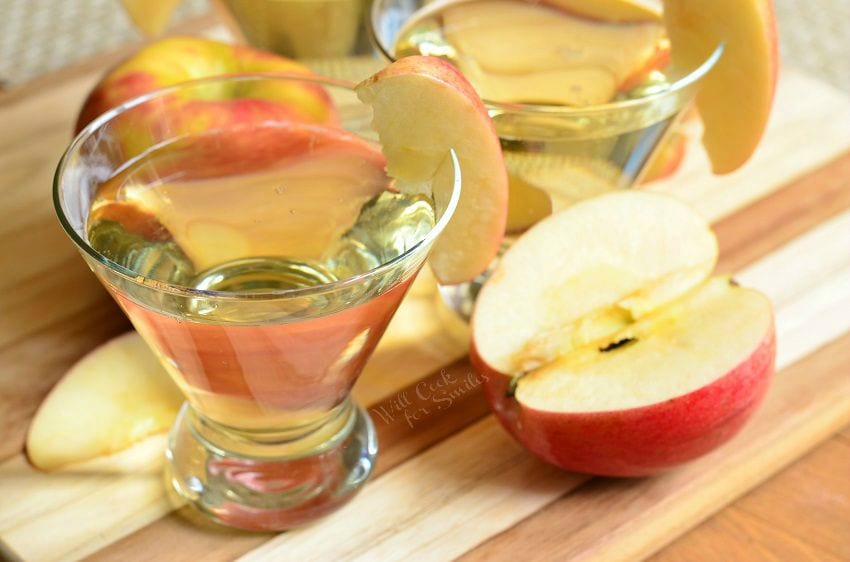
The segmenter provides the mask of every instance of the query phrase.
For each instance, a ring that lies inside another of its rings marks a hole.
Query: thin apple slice
[[[704,125],[703,143],[708,153],[714,173],[721,174],[733,171],[745,163],[755,150],[765,130],[773,99],[779,63],[775,17],[771,0],[717,0],[710,2],[698,0],[663,0],[665,21],[672,48],[673,65],[686,70],[694,69],[709,57],[719,44],[723,42],[723,53],[716,65],[705,78],[696,100]]]
[[[640,82],[645,74],[667,60],[658,53],[665,50],[664,27],[658,18],[632,23],[593,20],[576,16],[568,11],[559,14],[558,9],[532,3],[512,0],[491,0],[486,2],[459,2],[444,9],[441,13],[446,39],[456,52],[451,61],[476,85],[477,91],[483,98],[496,101],[584,106],[609,102],[623,88]]]
[[[45,470],[53,470],[62,466],[119,451],[146,437],[167,430],[174,420],[183,400],[183,396],[154,355],[137,333],[131,332],[109,341],[86,355],[71,368],[49,394],[38,410],[29,429],[26,446],[27,456],[35,467]]]
[[[374,114],[373,125],[380,137],[387,160],[387,172],[395,179],[400,190],[417,194],[431,188],[439,214],[445,208],[452,191],[454,176],[447,172],[451,149],[459,159],[462,182],[460,200],[452,220],[436,243],[429,259],[435,276],[445,285],[468,281],[486,269],[497,253],[506,226],[508,182],[498,137],[484,105],[467,80],[452,65],[433,57],[411,56],[397,61],[357,86],[357,93],[361,100],[372,106]]]
[[[167,146],[147,161],[147,167],[126,178],[119,178],[121,197],[157,219],[191,260],[197,272],[228,261],[260,255],[277,256],[281,255],[322,260],[328,247],[355,223],[362,207],[368,200],[388,187],[384,155],[367,142],[343,130],[292,121],[268,126],[251,123],[172,148]]]
[[[717,242],[706,221],[684,203],[665,195],[650,192],[620,191],[586,200],[545,219],[526,232],[506,253],[479,295],[473,315],[474,339],[478,354],[496,371],[515,375],[536,369],[577,348],[602,340],[685,293],[708,277],[717,260]]]

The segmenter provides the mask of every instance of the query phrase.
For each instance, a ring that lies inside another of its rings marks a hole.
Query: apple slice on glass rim
[[[27,457],[34,466],[43,470],[52,470],[71,464],[117,452],[149,436],[166,431],[172,424],[184,400],[183,396],[147,345],[136,332],[130,332],[106,342],[89,353],[72,366],[48,395],[37,411],[28,431],[26,446]]]
[[[439,214],[450,199],[454,179],[451,174],[450,151],[454,151],[458,159],[462,178],[460,200],[451,221],[434,245],[429,260],[436,278],[443,284],[454,284],[469,281],[487,268],[498,252],[507,220],[508,181],[498,137],[485,106],[468,81],[450,64],[435,57],[411,56],[396,61],[356,87],[358,97],[373,108],[373,126],[378,133],[387,162],[387,171],[401,191],[411,193],[431,191]]]
[[[667,195],[626,190],[581,202],[536,224],[507,251],[479,295],[472,318],[472,360],[483,379],[485,393],[502,425],[522,444],[546,461],[567,469],[610,476],[636,476],[652,474],[708,452],[734,435],[761,401],[773,371],[775,342],[771,303],[758,291],[743,288],[724,277],[709,278],[717,257],[716,241],[707,223],[684,204]]]

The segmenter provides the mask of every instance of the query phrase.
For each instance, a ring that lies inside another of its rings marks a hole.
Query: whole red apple
[[[259,73],[304,75],[309,78],[311,74],[307,68],[292,60],[245,46],[228,44],[203,38],[189,37],[172,37],[153,42],[109,71],[96,85],[85,101],[76,123],[77,132],[99,115],[131,99],[154,90],[192,80],[230,74]],[[241,87],[196,89],[196,94],[182,98],[175,96],[174,103],[180,102],[181,125],[194,129],[243,120],[248,117],[266,114],[272,117],[280,115],[316,123],[337,123],[336,112],[327,93],[320,85],[308,82],[247,82]]]

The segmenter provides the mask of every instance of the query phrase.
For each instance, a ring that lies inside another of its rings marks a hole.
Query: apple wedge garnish
[[[115,178],[118,183],[124,182],[123,197],[157,219],[191,260],[197,272],[224,262],[259,255],[286,255],[323,260],[325,251],[355,223],[362,207],[368,200],[389,187],[383,154],[364,140],[341,129],[291,121],[265,127],[262,122],[252,123],[193,141],[175,149],[166,147],[149,159],[151,182],[142,177],[136,186],[131,179]],[[180,169],[179,180],[161,181],[174,168]],[[297,221],[281,219],[297,216]]]
[[[540,457],[562,468],[597,474],[627,476],[650,474],[701,455],[733,436],[762,398],[772,371],[775,352],[772,313],[769,301],[757,291],[741,288],[725,277],[709,279],[717,254],[716,242],[707,223],[686,205],[664,195],[647,192],[616,192],[579,203],[536,224],[509,249],[480,293],[473,313],[472,360],[483,379],[485,392],[499,420],[515,438]]]
[[[755,150],[765,130],[773,99],[779,64],[775,15],[771,0],[663,0],[665,22],[670,40],[673,65],[686,70],[695,68],[704,62],[719,45],[723,43],[723,53],[716,65],[704,79],[696,98],[696,102],[704,124],[703,143],[709,156],[714,173],[719,174],[731,172],[743,165]]]
[[[416,193],[431,189],[439,214],[450,200],[454,178],[449,170],[450,151],[454,150],[459,160],[462,183],[459,203],[452,219],[435,244],[429,259],[434,274],[442,284],[453,284],[468,281],[484,271],[497,254],[506,226],[508,183],[499,140],[487,110],[471,85],[453,66],[435,57],[410,56],[395,62],[357,86],[357,95],[374,110],[373,126],[379,135],[387,162],[387,170],[401,191]]]
[[[117,452],[149,436],[166,431],[172,424],[184,398],[155,356],[137,333],[131,332],[115,338],[95,349],[74,364],[53,389],[39,408],[29,429],[26,444],[27,457],[34,466],[43,470],[53,470],[66,465]]]

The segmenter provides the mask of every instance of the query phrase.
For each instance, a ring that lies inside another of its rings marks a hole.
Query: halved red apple
[[[458,158],[462,180],[460,201],[451,221],[435,245],[429,258],[434,274],[441,283],[450,284],[468,281],[486,269],[498,251],[506,225],[508,182],[498,136],[486,109],[470,84],[453,66],[435,57],[412,56],[400,59],[356,87],[360,100],[372,106],[374,114],[373,125],[380,137],[387,164],[387,170],[402,191],[415,193],[432,190],[438,212],[444,211],[452,192],[454,179],[450,166],[450,150],[454,150]]]
[[[741,288],[725,278],[708,279],[716,258],[716,242],[706,222],[684,204],[663,195],[646,192],[617,192],[579,203],[544,220],[527,232],[506,254],[478,297],[473,317],[473,361],[482,377],[486,394],[499,420],[517,440],[543,459],[569,470],[616,476],[636,476],[654,473],[705,453],[733,436],[763,397],[773,367],[775,348],[771,303],[757,291]]]
[[[704,79],[696,100],[704,125],[703,143],[711,160],[713,172],[720,174],[731,172],[743,165],[755,150],[766,127],[774,95],[779,63],[775,15],[772,0],[715,0],[708,2],[697,0],[663,0],[665,22],[672,46],[673,64],[687,70],[695,68],[709,57],[719,44],[723,43],[723,53],[716,65]]]

